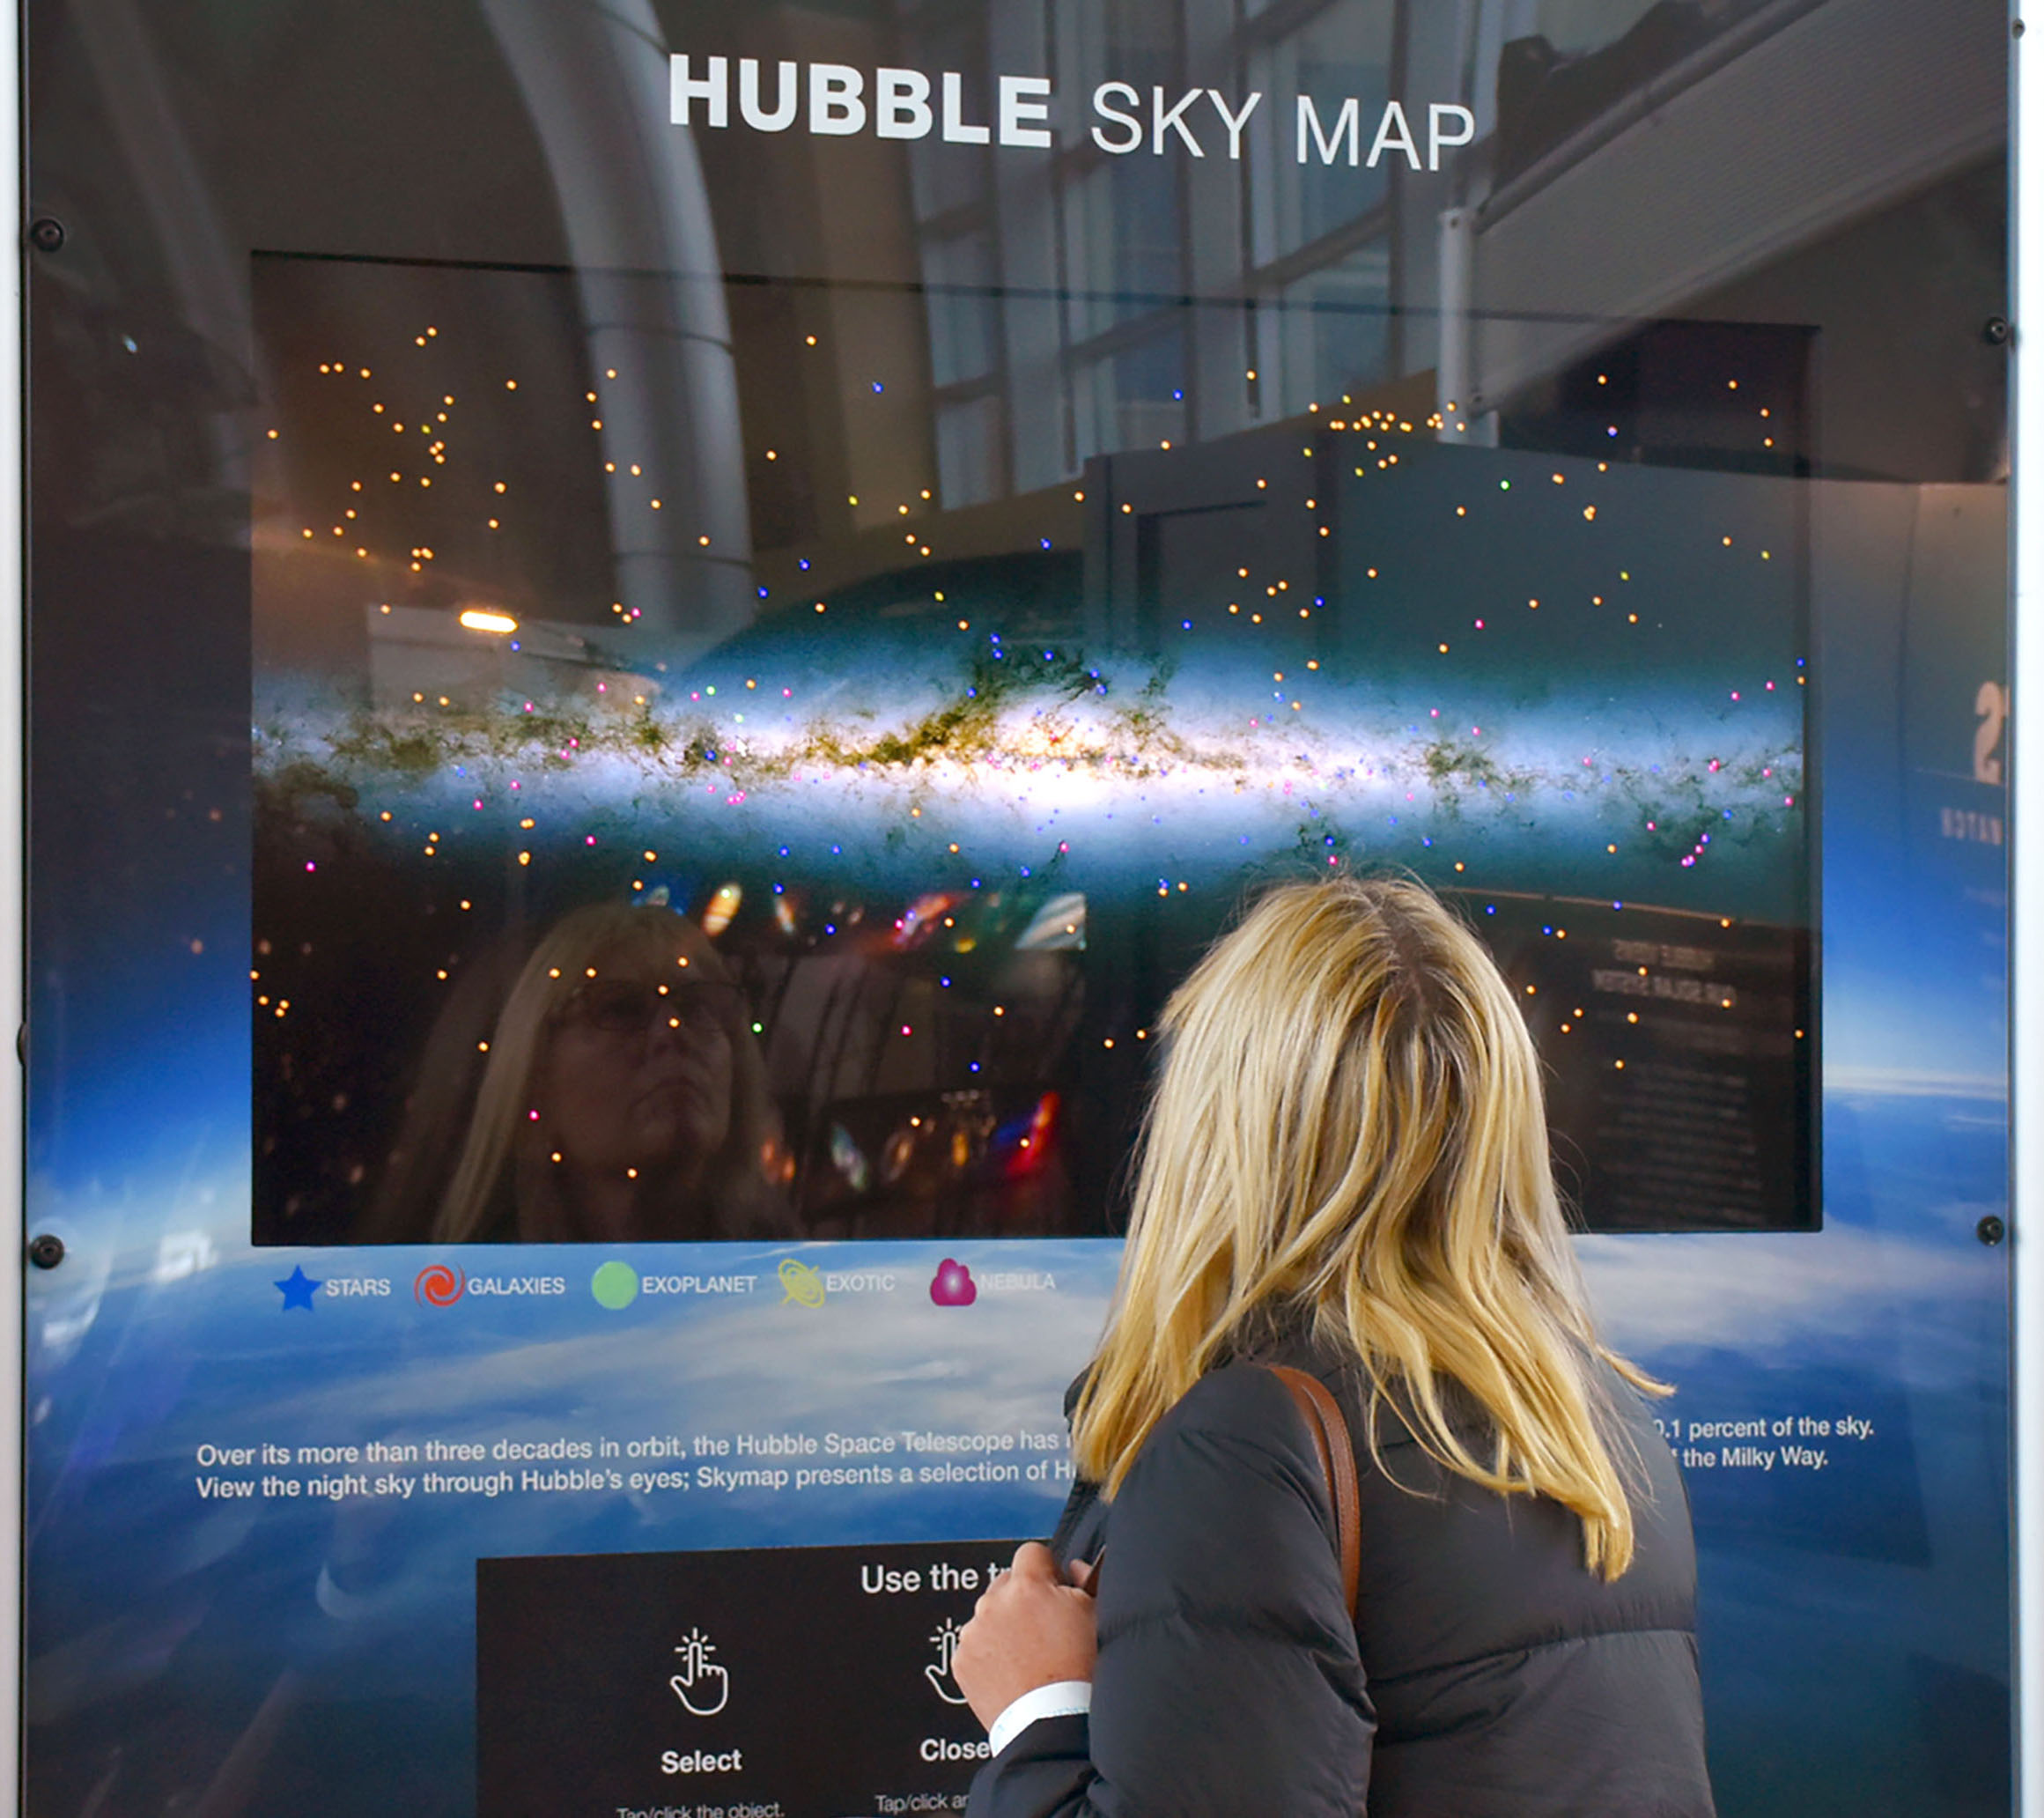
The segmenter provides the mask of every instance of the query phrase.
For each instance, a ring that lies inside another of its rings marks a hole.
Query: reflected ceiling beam
[[[523,96],[551,170],[586,324],[603,459],[616,465],[606,486],[619,602],[682,660],[725,640],[751,623],[756,604],[737,380],[719,248],[696,144],[690,129],[669,123],[668,50],[648,0],[609,0],[601,6],[550,0],[483,0],[483,11]]]
[[[2007,137],[2007,30],[1995,12],[1922,5],[1919,0],[1791,0],[1760,19],[1736,55],[1707,49],[1692,67],[1671,70],[1616,134],[1597,122],[1469,213],[1461,228],[1469,240],[1467,405],[1487,412],[1649,318],[1681,314],[1686,304],[1994,154]]]
[[[251,481],[245,409],[259,395],[246,254],[231,245],[215,203],[215,189],[190,142],[142,18],[130,0],[70,0],[72,28],[104,98],[104,111],[151,230],[152,247],[186,329],[213,354],[221,384],[218,408],[207,425],[216,469],[208,479],[225,491],[246,491]]]

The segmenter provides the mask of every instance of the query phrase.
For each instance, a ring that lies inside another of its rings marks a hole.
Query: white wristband
[[[1019,1696],[1000,1712],[989,1729],[990,1755],[998,1755],[1033,1722],[1051,1717],[1087,1714],[1090,1708],[1091,1684],[1084,1681],[1066,1681],[1045,1685]]]

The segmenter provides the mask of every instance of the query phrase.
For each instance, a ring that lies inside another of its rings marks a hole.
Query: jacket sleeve
[[[1341,1588],[1331,1509],[1317,1458],[1285,1390],[1266,1370],[1235,1365],[1205,1378],[1154,1430],[1112,1505],[1098,1592],[1099,1645],[1090,1717],[1045,1719],[1030,1726],[978,1775],[968,1810],[973,1818],[1358,1818],[1366,1800],[1375,1723]]]

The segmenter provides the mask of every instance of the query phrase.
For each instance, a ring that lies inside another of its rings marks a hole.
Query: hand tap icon
[[[952,1674],[953,1661],[961,1630],[952,1618],[946,1617],[929,1638],[938,1652],[936,1661],[925,1666],[925,1675],[938,1696],[948,1704],[963,1706],[970,1701],[958,1690]]]
[[[673,1649],[681,1658],[681,1670],[670,1677],[669,1684],[686,1710],[697,1717],[712,1717],[723,1711],[730,1691],[727,1670],[711,1660],[715,1647],[700,1630],[692,1628],[683,1644]]]

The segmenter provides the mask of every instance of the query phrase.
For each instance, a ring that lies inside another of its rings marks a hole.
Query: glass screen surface
[[[1611,1338],[1679,1389],[1664,1415],[1696,1508],[1715,1770],[1726,1811],[1995,1809],[2005,1795],[2003,1255],[1978,1234],[2003,1211],[2004,359],[2002,29],[1991,10],[1902,4],[1878,33],[1847,8],[1247,6],[634,7],[590,16],[492,0],[395,11],[31,10],[31,159],[33,392],[31,1221],[68,1253],[31,1283],[31,1805],[40,1809],[520,1811],[519,1634],[602,1652],[591,1608],[617,1600],[616,1808],[852,1798],[831,1775],[786,1780],[705,1726],[711,1665],[764,1684],[690,1558],[757,1546],[759,1596],[837,1598],[867,1564],[936,1600],[876,1631],[917,1755],[871,1798],[956,1797],[970,1774],[940,1633],[973,1541],[1048,1529],[1066,1480],[1060,1403],[1103,1318],[1165,1001],[1259,888],[1332,872],[1410,874],[1439,891],[1496,954],[1542,1055],[1558,1169]],[[1817,57],[1841,98],[1793,141],[1771,96]],[[1930,70],[1936,96],[1883,139],[1879,97]]]
[[[760,561],[727,634],[698,623],[731,567],[678,465],[649,451],[643,373],[590,366],[578,294],[648,321],[685,320],[700,282],[264,258],[255,268],[266,366],[289,376],[255,438],[256,1238],[396,1242],[1103,1232],[1163,996],[1197,949],[1260,882],[1332,868],[1409,870],[1451,894],[1518,979],[1553,1071],[1557,1120],[1584,1163],[1583,1211],[1596,1227],[1797,1227],[1815,1222],[1808,1137],[1807,500],[1797,482],[1469,446],[1467,418],[1368,408],[1341,391],[1299,425],[1244,431],[1190,452],[1128,450],[1085,463],[1074,484],[1003,505],[1011,551],[954,554],[933,486],[853,507],[851,543]],[[1734,408],[1760,451],[1800,400],[1771,372]],[[904,375],[858,340],[837,351],[879,407]],[[787,307],[784,292],[726,285],[726,315]],[[838,588],[807,576],[859,551],[880,571]],[[825,365],[823,336],[783,331],[782,358]],[[763,378],[758,435],[792,407]],[[613,560],[611,533],[653,545]]]

